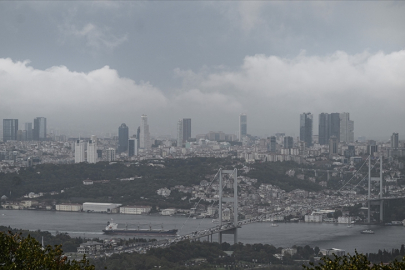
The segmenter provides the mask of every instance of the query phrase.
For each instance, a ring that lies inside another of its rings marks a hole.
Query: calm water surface
[[[265,222],[246,225],[238,230],[238,241],[245,243],[256,243],[271,244],[277,247],[290,247],[294,245],[309,245],[313,247],[317,246],[321,248],[340,248],[352,253],[356,250],[364,253],[376,252],[380,249],[400,248],[401,244],[405,244],[405,227],[399,226],[356,225],[349,229],[345,224],[309,223],[279,223],[279,227],[272,227],[270,223]],[[154,228],[161,228],[162,223],[165,229],[178,229],[180,234],[185,234],[196,230],[208,228],[217,225],[212,223],[210,219],[188,219],[184,216],[168,217],[149,215],[133,215],[111,214],[83,213],[47,211],[12,210],[0,210],[0,225],[22,229],[48,231],[52,233],[60,232],[67,233],[72,237],[101,238],[109,238],[113,236],[102,235],[101,230],[105,228],[106,224],[111,218],[119,224],[119,228],[124,228],[126,223],[129,229],[139,227],[147,229],[150,225]],[[375,235],[365,235],[359,233],[366,229],[371,229],[375,231]],[[224,235],[223,240],[233,244],[233,235]],[[217,235],[213,235],[213,240],[217,240]]]

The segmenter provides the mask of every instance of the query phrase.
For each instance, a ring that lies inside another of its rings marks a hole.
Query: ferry
[[[374,231],[367,229],[369,230],[365,230],[361,231],[361,234],[374,234]]]

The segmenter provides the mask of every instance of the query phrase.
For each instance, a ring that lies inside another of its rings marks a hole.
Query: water
[[[321,248],[336,248],[343,249],[352,254],[356,248],[358,252],[367,253],[372,252],[376,253],[379,249],[391,250],[393,248],[400,248],[401,244],[405,244],[405,227],[399,226],[355,225],[350,229],[344,224],[310,223],[279,223],[279,227],[272,227],[270,223],[265,222],[246,225],[238,230],[238,240],[243,243],[256,243],[271,244],[277,247],[290,247],[294,245],[300,246],[309,245],[313,247],[317,246]],[[12,210],[0,210],[0,225],[21,229],[67,233],[72,237],[100,238],[104,239],[115,236],[103,235],[101,231],[106,226],[106,222],[113,218],[115,222],[119,223],[119,228],[124,228],[127,222],[129,228],[137,228],[138,224],[143,228],[148,228],[150,223],[156,229],[163,225],[165,229],[178,229],[180,234],[185,234],[196,230],[205,229],[217,225],[212,223],[210,219],[188,219],[183,216],[164,217],[157,215],[131,215],[65,212],[47,211]],[[364,229],[372,229],[376,233],[371,235],[359,234]],[[224,235],[223,240],[233,244],[233,235]],[[213,235],[213,240],[217,240],[217,235]]]

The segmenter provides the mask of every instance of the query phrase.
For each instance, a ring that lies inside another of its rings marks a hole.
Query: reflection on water
[[[271,244],[277,247],[285,247],[309,245],[313,247],[317,246],[321,248],[341,248],[353,254],[355,249],[362,253],[376,252],[380,249],[400,248],[400,244],[404,244],[405,226],[390,226],[384,227],[380,226],[358,225],[348,228],[346,224],[306,223],[280,223],[278,227],[274,227],[265,222],[246,225],[238,230],[238,241],[245,243],[256,243]],[[111,218],[118,223],[120,228],[136,228],[140,225],[140,228],[159,228],[163,225],[165,229],[178,229],[180,235],[215,226],[210,219],[188,219],[183,216],[164,217],[157,215],[133,215],[61,212],[51,211],[5,210],[0,210],[0,225],[23,229],[48,231],[52,233],[65,232],[73,237],[100,238],[110,238],[115,236],[102,235],[101,230],[105,228],[106,224]],[[364,229],[372,229],[376,233],[372,235],[359,234]],[[233,244],[233,235],[224,235],[223,240]],[[218,238],[214,234],[213,241]]]

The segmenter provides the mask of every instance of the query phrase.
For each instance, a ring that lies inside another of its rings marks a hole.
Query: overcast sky
[[[257,1],[127,1],[121,2],[71,1],[59,2],[39,1],[0,1],[0,118],[18,118],[22,130],[24,122],[32,122],[34,117],[41,116],[48,118],[48,128],[71,136],[116,133],[121,123],[127,123],[131,135],[140,124],[140,115],[147,114],[152,135],[176,134],[176,124],[179,118],[192,118],[192,135],[220,130],[229,133],[237,133],[239,113],[248,114],[248,133],[261,136],[282,132],[295,136],[299,136],[299,113],[312,111],[315,120],[313,133],[318,134],[318,115],[323,112],[348,112],[355,125],[355,138],[364,135],[369,138],[389,138],[393,132],[400,132],[399,139],[405,139],[405,2],[373,1]]]

